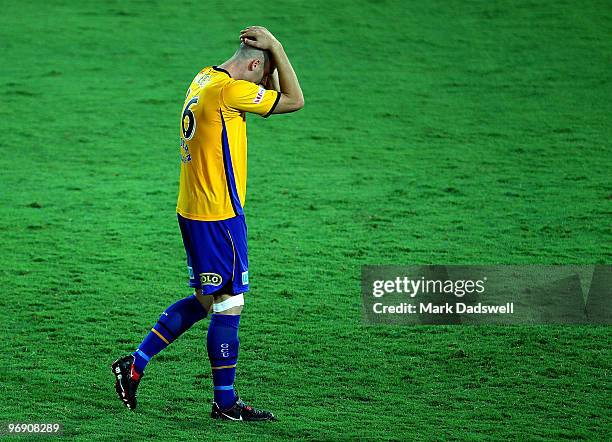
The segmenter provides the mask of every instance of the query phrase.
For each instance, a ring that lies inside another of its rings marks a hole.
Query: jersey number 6
[[[196,127],[196,122],[194,114],[190,108],[198,103],[198,97],[194,97],[188,102],[183,111],[182,116],[182,130],[184,139],[189,140],[193,137]]]

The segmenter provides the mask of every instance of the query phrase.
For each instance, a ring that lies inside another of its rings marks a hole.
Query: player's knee
[[[243,294],[232,295],[228,294],[220,294],[214,296],[213,313],[217,314],[234,315],[240,315],[243,309],[244,303],[244,299]]]
[[[172,334],[170,338],[175,339],[194,324],[207,316],[207,312],[203,308],[195,295],[192,295],[179,300],[167,308],[159,317],[158,322],[168,332]]]

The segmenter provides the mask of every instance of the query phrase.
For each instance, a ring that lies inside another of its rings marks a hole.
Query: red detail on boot
[[[132,364],[131,367],[130,372],[130,376],[133,380],[138,381],[140,378],[141,374],[138,373],[135,368],[134,364]]]

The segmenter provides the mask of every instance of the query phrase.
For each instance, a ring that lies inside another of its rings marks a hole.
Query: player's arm
[[[276,114],[292,112],[299,110],[304,107],[304,97],[296,74],[287,56],[281,43],[265,28],[257,26],[253,26],[242,30],[240,36],[242,41],[252,46],[269,51],[273,58],[278,74],[280,97],[278,102],[272,112]]]
[[[280,86],[278,74],[278,72],[275,67],[274,69],[268,76],[263,86],[267,89],[272,90],[279,92],[281,91]]]
[[[280,92],[268,89],[265,84],[269,81],[265,77],[260,85],[244,80],[237,80],[230,82],[222,89],[221,97],[224,103],[228,108],[243,112],[247,112],[257,114],[266,117],[270,115],[278,104],[280,97]]]

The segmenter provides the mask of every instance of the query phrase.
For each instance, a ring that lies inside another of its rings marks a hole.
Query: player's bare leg
[[[238,338],[238,329],[239,321],[243,308],[244,299],[242,294],[235,295],[225,294],[215,294],[214,299],[213,310],[207,338],[207,346],[213,377],[215,399],[212,408],[211,417],[217,419],[242,421],[258,421],[275,420],[274,415],[267,411],[256,409],[244,403],[234,391],[234,382],[239,343]]]
[[[212,309],[213,303],[213,296],[205,295],[203,294],[201,289],[197,288],[195,292],[194,295],[195,293],[196,298],[204,308],[208,314],[209,313],[210,313]]]

